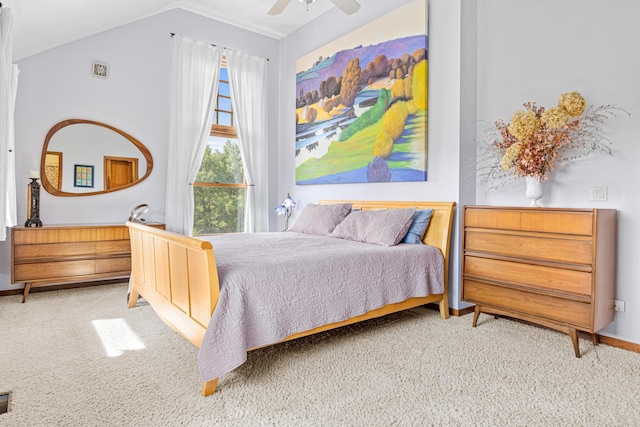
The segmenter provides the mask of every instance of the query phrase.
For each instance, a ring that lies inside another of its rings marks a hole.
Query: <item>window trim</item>
[[[221,125],[217,124],[212,124],[210,131],[210,136],[237,139],[237,132],[234,126]]]

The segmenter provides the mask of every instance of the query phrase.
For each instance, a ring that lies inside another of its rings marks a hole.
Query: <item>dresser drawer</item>
[[[534,316],[573,325],[582,329],[591,330],[591,308],[590,304],[545,295],[537,294],[521,290],[489,284],[478,281],[465,279],[463,286],[463,299],[474,303],[485,304]]]
[[[96,228],[52,228],[13,228],[13,245],[52,243],[79,242],[94,242],[96,239]]]
[[[538,232],[591,236],[593,229],[593,211],[558,211],[544,210],[488,209],[468,208],[465,212],[465,227]]]
[[[521,215],[520,211],[514,210],[484,209],[474,209],[468,208],[465,210],[464,223],[465,227],[493,229],[520,230],[521,222]]]
[[[593,215],[592,211],[584,212],[557,212],[549,211],[545,212],[529,211],[521,213],[521,231],[531,231],[549,233],[569,234],[576,235],[591,236],[593,232]]]
[[[101,241],[96,242],[96,252],[99,256],[101,254],[120,253],[130,253],[131,249],[130,240],[125,240]]]
[[[78,242],[74,243],[57,243],[43,244],[21,245],[16,245],[14,248],[14,259],[16,263],[20,263],[20,260],[36,258],[59,257],[66,257],[79,256],[88,254],[95,255],[96,247],[95,242]]]
[[[95,272],[99,274],[103,273],[116,272],[125,272],[128,274],[131,270],[131,259],[130,255],[125,257],[110,258],[100,259],[96,260],[96,270]]]
[[[465,256],[464,263],[464,277],[470,276],[477,279],[482,279],[529,287],[533,290],[554,291],[584,297],[591,297],[592,274],[587,272],[522,263],[472,256]]]
[[[55,262],[47,262],[32,264],[21,264],[15,265],[14,270],[15,275],[14,280],[17,282],[25,282],[43,280],[53,281],[54,279],[62,277],[66,278],[76,276],[90,275],[95,273],[96,263],[94,259],[89,260],[65,261]]]
[[[96,240],[100,241],[113,240],[129,240],[129,234],[127,226],[114,226],[112,227],[101,227],[96,230]]]
[[[465,234],[465,251],[476,251],[505,256],[562,263],[591,265],[593,258],[592,240],[587,239],[583,240],[575,239],[550,238],[543,236],[529,236],[514,234],[505,234],[497,232],[490,232],[471,230],[467,230]]]

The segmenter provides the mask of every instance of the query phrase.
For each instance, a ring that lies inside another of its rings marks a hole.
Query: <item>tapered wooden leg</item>
[[[26,300],[30,290],[32,286],[30,283],[25,283],[25,287],[24,287],[22,303],[25,303]]]
[[[592,342],[594,346],[597,346],[599,343],[599,338],[597,334],[595,333],[594,333],[590,335],[592,335]]]
[[[203,381],[202,390],[202,396],[209,396],[214,394],[215,393],[218,381],[218,377],[216,379],[204,382]]]
[[[442,319],[448,319],[449,315],[448,295],[445,293],[444,295],[443,293],[443,298],[439,303],[439,308],[440,314]]]
[[[128,308],[133,308],[136,306],[139,295],[137,292],[132,289],[130,291],[128,304]]]
[[[472,327],[476,327],[480,312],[480,306],[476,304],[475,308],[474,309],[474,316],[473,320]]]
[[[579,358],[581,357],[579,348],[579,344],[577,330],[575,329],[570,329],[568,333],[570,337],[574,348],[575,355],[578,359]]]

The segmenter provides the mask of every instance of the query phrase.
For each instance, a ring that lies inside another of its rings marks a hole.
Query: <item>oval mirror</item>
[[[153,164],[151,153],[141,142],[125,132],[112,126],[95,121],[79,119],[70,119],[58,123],[51,128],[45,139],[41,160],[40,171],[43,186],[50,194],[58,196],[86,196],[106,193],[128,188],[146,179],[151,172]]]

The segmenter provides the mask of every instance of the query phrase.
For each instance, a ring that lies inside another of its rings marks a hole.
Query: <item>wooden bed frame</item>
[[[210,242],[150,227],[139,223],[127,222],[130,234],[132,259],[131,285],[129,307],[134,308],[140,295],[145,299],[164,322],[199,348],[216,305],[219,294],[219,285],[214,253]],[[446,320],[449,316],[448,295],[448,274],[450,239],[455,202],[390,202],[337,200],[318,202],[322,204],[352,203],[354,208],[365,210],[399,208],[434,209],[423,243],[440,248],[444,257],[444,293],[418,298],[412,298],[402,302],[388,305],[344,321],[322,326],[286,337],[282,342],[370,319],[430,303],[438,302],[441,317]],[[202,396],[208,396],[215,392],[218,379],[202,383]]]

